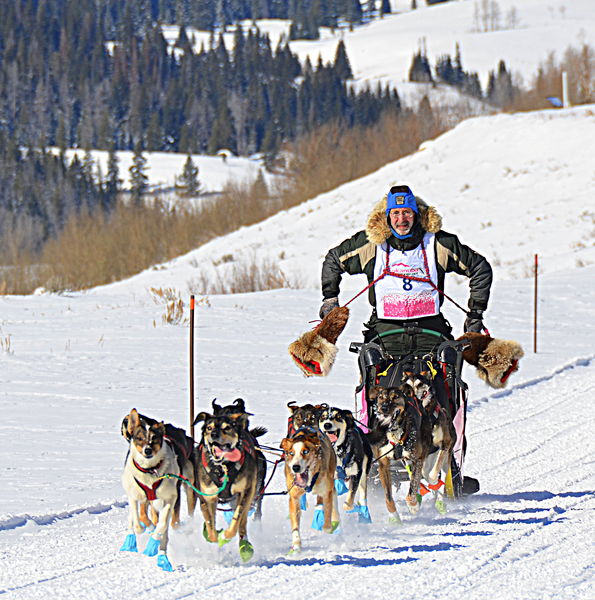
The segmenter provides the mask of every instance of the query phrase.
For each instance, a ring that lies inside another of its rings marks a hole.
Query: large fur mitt
[[[315,376],[325,376],[329,374],[338,351],[335,345],[339,336],[345,328],[349,315],[349,309],[345,307],[336,307],[328,313],[322,321],[312,330],[305,333],[297,340],[290,344],[288,349],[291,357],[306,377]]]
[[[518,370],[519,360],[525,355],[522,348],[516,341],[496,339],[479,333],[467,332],[457,340],[468,340],[472,345],[463,352],[463,357],[466,362],[476,367],[478,376],[492,387],[497,389],[504,388],[511,374]]]

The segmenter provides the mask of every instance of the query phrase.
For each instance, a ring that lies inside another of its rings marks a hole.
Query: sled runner
[[[360,383],[356,390],[356,405],[359,398],[359,421],[370,431],[374,431],[378,421],[378,407],[375,400],[370,398],[372,388],[396,389],[412,374],[422,374],[428,381],[438,400],[439,406],[437,410],[444,409],[455,428],[456,438],[450,463],[450,469],[446,477],[445,486],[448,497],[460,497],[463,492],[463,469],[465,449],[465,433],[467,398],[467,385],[461,377],[463,358],[463,352],[470,344],[465,340],[457,341],[449,339],[437,332],[417,327],[408,327],[395,329],[372,335],[366,331],[368,339],[364,342],[352,342],[349,349],[358,355],[358,362],[360,373]],[[387,351],[385,340],[398,336],[409,341],[404,347],[410,348],[407,352],[400,354],[392,354]],[[409,480],[409,474],[399,460],[396,474],[398,479],[402,481]],[[424,339],[423,350],[417,348],[416,340],[421,335]],[[435,340],[431,350],[426,351],[428,339]]]

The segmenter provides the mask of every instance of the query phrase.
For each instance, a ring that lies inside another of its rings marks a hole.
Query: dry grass
[[[185,305],[181,297],[181,293],[173,288],[151,288],[149,290],[154,302],[159,305],[164,305],[165,311],[162,317],[163,324],[178,325],[183,325],[187,323],[188,319],[184,318],[184,309]]]
[[[251,259],[231,264],[223,276],[218,270],[213,279],[203,274],[189,282],[188,293],[201,295],[246,293],[284,288],[302,288],[301,282],[296,278],[289,278],[274,261],[267,259],[258,262],[253,256]]]
[[[386,116],[376,127],[347,129],[336,124],[326,126],[284,149],[293,158],[288,166],[288,181],[279,189],[268,190],[262,180],[229,183],[215,200],[204,202],[199,209],[177,207],[173,209],[158,199],[141,206],[133,206],[121,201],[112,215],[86,214],[71,218],[58,238],[49,240],[38,256],[3,257],[0,261],[11,265],[0,272],[0,293],[30,293],[40,286],[55,292],[93,287],[123,279],[152,266],[169,260],[203,244],[211,239],[260,221],[274,214],[375,170],[384,164],[413,152],[423,140],[437,135],[446,129],[439,114],[432,114],[430,119],[412,113],[405,117],[396,115]],[[196,284],[207,293],[230,293],[296,286],[274,264],[250,262],[233,266],[232,281],[200,281]]]

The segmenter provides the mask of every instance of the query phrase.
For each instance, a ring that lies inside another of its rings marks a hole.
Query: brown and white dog
[[[172,445],[176,455],[181,474],[187,479],[190,484],[194,485],[194,462],[195,458],[194,447],[194,440],[186,434],[185,430],[165,422],[165,440]],[[157,516],[155,512],[150,519],[148,515],[149,502],[139,504],[139,521],[148,528],[155,526],[157,522]],[[188,515],[193,516],[197,498],[195,493],[190,486],[184,486],[186,494]],[[172,514],[171,524],[176,529],[180,521],[180,513],[181,495],[180,493]],[[121,429],[122,436],[130,443],[132,438],[128,425],[130,415],[126,415],[122,420]],[[141,422],[149,426],[155,425],[159,422],[153,418],[137,413]],[[179,493],[183,484],[178,480],[178,487]]]
[[[127,415],[126,431],[130,441],[130,447],[122,477],[122,484],[128,497],[129,509],[129,532],[121,550],[137,551],[136,534],[143,532],[144,528],[139,519],[139,507],[149,502],[158,516],[156,526],[147,543],[144,554],[151,556],[158,554],[158,564],[164,571],[171,571],[172,567],[167,557],[168,532],[170,520],[175,507],[179,504],[179,482],[176,478],[182,474],[172,443],[167,440],[165,423],[161,422],[147,423],[138,413],[135,408]]]
[[[254,439],[247,429],[248,415],[244,412],[233,413],[224,410],[215,415],[204,412],[200,412],[193,423],[203,422],[201,443],[197,449],[198,459],[196,477],[197,485],[201,493],[199,497],[202,511],[205,521],[203,535],[207,541],[223,546],[239,533],[239,550],[241,559],[246,562],[253,556],[254,550],[247,537],[247,522],[250,508],[256,495],[258,480],[258,465]],[[224,530],[216,530],[216,508],[219,502],[235,505],[234,511],[229,527]]]
[[[317,503],[323,506],[324,520],[322,530],[327,533],[333,533],[339,525],[339,517],[336,492],[334,482],[337,461],[336,456],[330,441],[327,436],[316,429],[306,427],[297,430],[295,434],[282,440],[281,447],[284,451],[285,475],[289,498],[289,509],[292,532],[292,542],[290,553],[297,553],[301,551],[300,521],[301,514],[300,499],[307,491],[317,495]]]

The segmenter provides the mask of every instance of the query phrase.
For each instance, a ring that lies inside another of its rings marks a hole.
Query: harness
[[[156,492],[164,479],[158,479],[154,482],[152,486],[150,487],[142,483],[135,477],[133,477],[138,486],[143,490],[148,501],[152,501],[157,499]],[[135,468],[144,473],[152,475],[156,477],[158,476],[158,469],[163,461],[159,462],[156,466],[148,469],[143,468],[133,459],[132,461]]]
[[[430,272],[423,236],[421,242],[420,241],[424,265],[424,269],[428,277],[417,277],[393,272],[390,270],[389,259],[390,251],[388,241],[386,245],[386,263],[384,268],[380,275],[351,299],[342,306],[346,307],[354,300],[386,276],[389,275],[402,279],[406,279],[428,284],[435,290],[451,302],[466,314],[469,312],[437,286],[431,279],[429,274]]]
[[[211,453],[207,451],[204,444],[201,442],[198,449],[200,453],[201,463],[212,482],[218,487],[222,487],[223,481],[227,478],[230,484],[232,484],[237,474],[241,469],[246,459],[246,455],[250,455],[255,459],[256,457],[254,445],[246,438],[242,438],[242,443],[240,447],[236,447],[240,452],[240,458],[236,461],[232,461],[235,467],[235,471],[228,472],[227,467],[224,463],[229,461],[225,461],[224,457],[221,461],[215,461]],[[230,490],[232,485],[227,486],[226,493],[221,495],[222,500],[231,496]],[[225,491],[221,488],[220,492]]]

